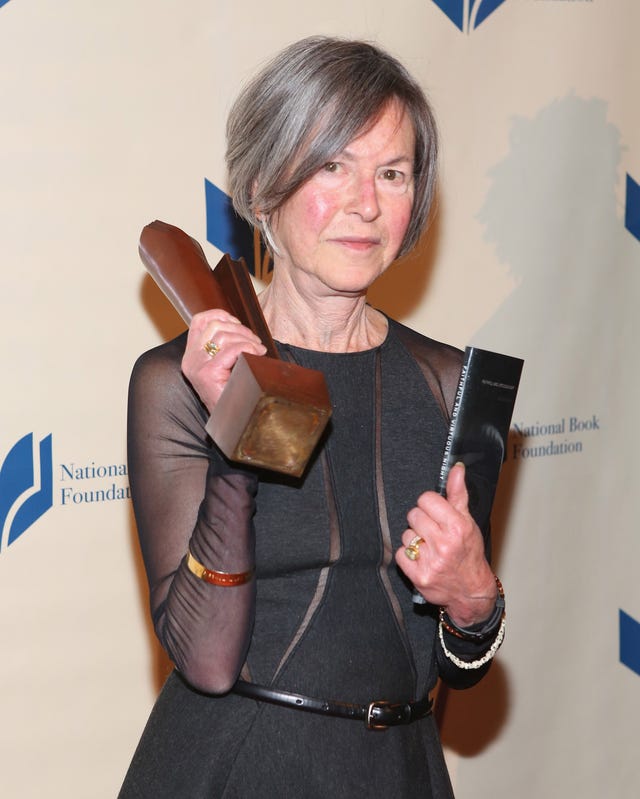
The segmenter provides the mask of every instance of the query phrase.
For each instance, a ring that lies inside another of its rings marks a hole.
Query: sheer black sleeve
[[[187,567],[185,557],[189,549],[194,558],[209,569],[235,573],[251,570],[254,564],[254,542],[253,517],[257,487],[256,475],[229,465],[208,438],[204,428],[209,415],[179,369],[186,338],[182,336],[142,356],[135,365],[130,382],[128,413],[128,455],[131,490],[140,543],[149,585],[151,612],[156,633],[173,662],[191,684],[206,692],[219,693],[229,690],[236,680],[245,658],[253,621],[256,581],[234,587],[214,586],[196,577]]]

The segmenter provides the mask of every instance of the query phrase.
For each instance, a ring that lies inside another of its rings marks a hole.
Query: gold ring
[[[207,341],[203,346],[204,349],[210,357],[214,357],[220,350],[220,346],[212,341]]]
[[[424,539],[419,536],[415,536],[411,541],[409,545],[405,549],[405,554],[409,559],[413,561],[418,560],[420,555],[419,548],[421,543],[424,543]]]

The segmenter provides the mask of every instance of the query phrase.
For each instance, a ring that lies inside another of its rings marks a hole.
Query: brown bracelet
[[[254,574],[255,569],[240,573],[230,573],[222,571],[212,570],[206,568],[194,558],[188,549],[187,556],[187,567],[195,576],[211,584],[224,587],[232,587],[242,585],[250,581]]]
[[[448,616],[444,607],[440,607],[439,612],[439,621],[442,628],[452,635],[463,640],[478,641],[488,637],[484,631],[477,632],[458,627]],[[496,618],[496,625],[505,618],[505,593],[501,582],[495,574],[494,577],[498,591],[498,597],[496,603],[496,607],[493,614]]]

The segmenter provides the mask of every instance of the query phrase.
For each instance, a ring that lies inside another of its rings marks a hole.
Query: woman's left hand
[[[433,605],[445,607],[450,618],[461,628],[485,621],[494,611],[497,594],[495,578],[485,556],[483,537],[468,508],[468,495],[465,483],[465,466],[457,463],[450,471],[446,485],[447,499],[432,491],[423,493],[407,516],[409,526],[402,536],[403,545],[396,553],[395,558],[398,565],[424,598]],[[417,536],[422,540],[417,543],[417,558],[412,560],[405,552]]]

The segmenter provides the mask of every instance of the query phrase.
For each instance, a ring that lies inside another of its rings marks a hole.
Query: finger
[[[210,374],[217,372],[230,372],[235,365],[241,354],[247,354],[261,356],[265,354],[266,349],[262,343],[240,338],[219,337],[215,340],[219,350],[213,354],[202,351],[206,361],[203,365],[203,369]]]
[[[406,547],[402,546],[396,550],[394,557],[396,564],[412,582],[415,580],[418,573],[419,565],[416,560],[413,560],[407,556]]]
[[[218,328],[222,328],[231,329],[240,325],[239,321],[230,314],[220,309],[213,309],[193,315],[189,328],[187,340],[187,348],[191,347],[195,349],[203,346],[207,340],[211,339]]]
[[[407,520],[409,527],[408,533],[410,533],[409,537],[416,535],[420,535],[426,538],[428,535],[438,534],[438,525],[431,514],[421,507],[417,506],[408,511]]]
[[[214,344],[218,349],[239,343],[244,343],[253,348],[257,348],[266,351],[259,337],[252,331],[248,328],[242,325],[229,322],[217,322],[213,325],[211,325],[201,331],[194,332],[190,344],[194,347],[199,347],[206,350],[206,344]]]
[[[211,311],[195,316],[190,327],[185,352],[188,360],[194,359],[198,362],[203,362],[214,358],[219,362],[219,355],[224,349],[228,353],[231,347],[235,347],[235,358],[240,350],[259,355],[265,354],[266,350],[259,337],[250,329],[242,325],[231,315],[218,311]]]
[[[207,328],[212,324],[217,322],[241,325],[240,321],[234,316],[228,312],[222,309],[211,309],[194,314],[191,320],[190,328],[201,331]]]
[[[416,508],[411,510],[407,518],[411,527],[415,527],[418,531],[424,529],[434,530],[436,537],[443,533],[460,529],[460,524],[467,521],[469,517],[467,506],[466,491],[462,469],[456,468],[457,478],[462,477],[462,487],[457,483],[455,477],[452,484],[453,502],[437,493],[430,491],[424,493],[418,497]],[[420,510],[424,515],[420,515]],[[426,525],[431,525],[427,529]]]
[[[429,557],[427,541],[420,536],[416,535],[414,531],[407,531],[409,534],[406,538],[403,534],[403,545],[396,550],[395,555],[395,561],[408,576],[412,577],[417,575],[423,565],[422,561],[429,562]]]
[[[263,354],[267,351],[260,339],[245,328],[241,327],[234,329],[219,327],[196,345],[199,351],[203,351],[218,361],[223,360],[228,353],[233,350],[237,356],[240,351],[250,352],[254,354]]]
[[[446,488],[447,499],[455,510],[464,514],[468,513],[468,494],[465,481],[465,465],[461,462],[457,462],[451,469],[448,476]]]
[[[428,538],[428,534],[424,529],[417,530],[412,527],[408,527],[403,533],[401,537],[402,546],[406,547],[410,545],[414,539],[419,538],[424,540]]]
[[[419,496],[416,503],[416,508],[412,509],[411,513],[416,515],[419,525],[421,517],[415,511],[422,511],[436,526],[445,525],[450,518],[452,511],[452,506],[449,501],[439,494],[433,491],[427,491]]]

